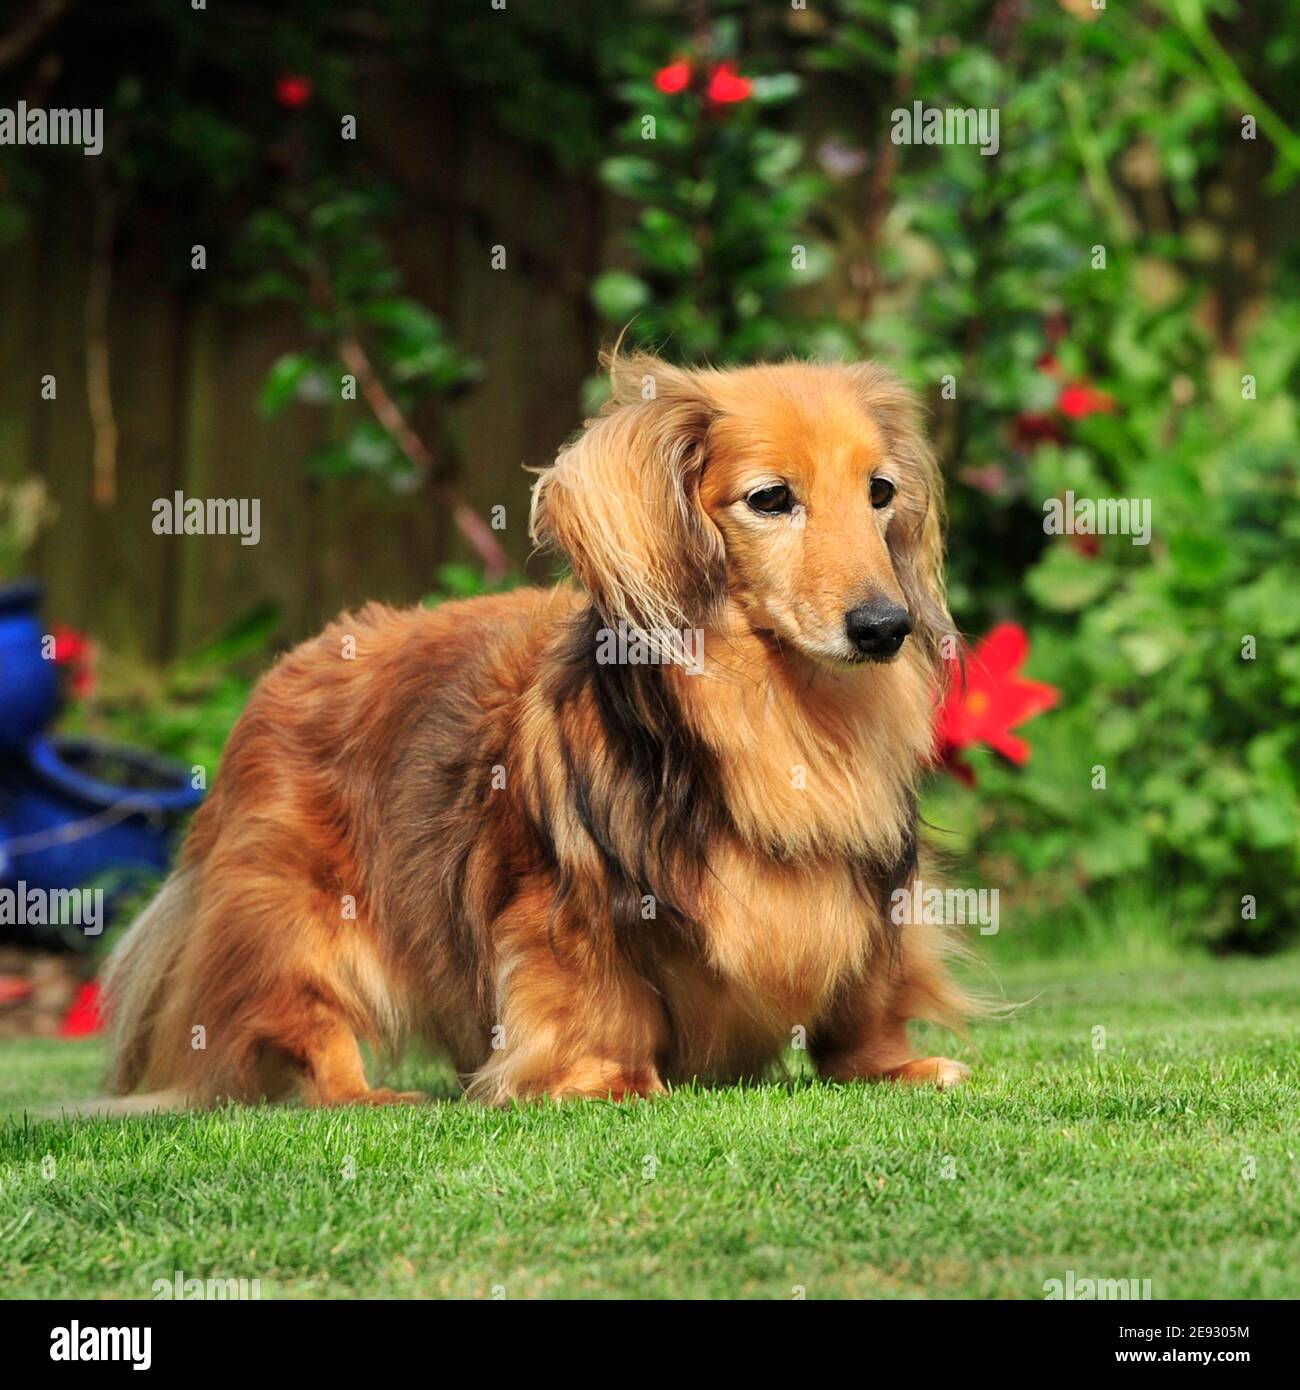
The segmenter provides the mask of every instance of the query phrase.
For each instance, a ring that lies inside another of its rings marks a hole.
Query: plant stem
[[[338,335],[336,345],[340,360],[357,381],[363,396],[379,424],[389,435],[423,480],[427,481],[435,498],[450,510],[455,525],[483,562],[486,580],[490,583],[498,582],[510,572],[511,562],[492,529],[453,486],[435,477],[436,460],[432,451],[413,427],[376,372],[365,349],[355,334],[345,330]],[[318,304],[332,312],[337,310],[333,294],[326,277],[318,274],[312,279],[311,292]]]

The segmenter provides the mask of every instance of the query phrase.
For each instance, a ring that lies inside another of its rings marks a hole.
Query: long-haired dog
[[[285,656],[256,687],[173,875],[118,948],[107,975],[115,1093],[143,1093],[136,1106],[299,1096],[313,1104],[415,1099],[368,1084],[360,1043],[391,1053],[415,1038],[449,1053],[471,1096],[498,1103],[512,1098],[652,1095],[674,1081],[753,1077],[800,1035],[822,1076],[955,1083],[968,1069],[943,1057],[915,1058],[905,1027],[911,1017],[958,1023],[971,1005],[946,974],[947,944],[936,926],[894,922],[889,900],[917,875],[916,786],[930,754],[942,635],[949,631],[942,580],[941,483],[909,394],[880,367],[792,364],[725,371],[680,369],[646,356],[614,361],[612,401],[535,485],[533,538],[563,556],[579,581],[403,612],[371,604]]]

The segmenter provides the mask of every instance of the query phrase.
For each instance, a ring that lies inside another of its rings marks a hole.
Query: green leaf
[[[752,93],[754,101],[762,105],[775,104],[789,101],[799,94],[802,84],[797,75],[790,73],[784,73],[754,78],[752,82]]]
[[[1103,560],[1087,558],[1068,545],[1058,544],[1049,548],[1041,562],[1027,574],[1025,583],[1030,593],[1044,608],[1065,612],[1078,611],[1100,597],[1113,583],[1113,572]]]
[[[259,408],[264,415],[273,416],[278,413],[292,400],[298,396],[300,389],[309,378],[322,372],[322,366],[309,354],[286,354],[278,359],[269,371],[259,396]]]
[[[438,587],[451,597],[472,597],[483,593],[485,588],[482,573],[468,564],[449,563],[438,567],[435,577]]]
[[[648,304],[652,298],[650,288],[638,277],[625,271],[610,271],[599,276],[592,286],[592,298],[598,310],[605,318],[618,323],[624,322]]]
[[[1153,674],[1169,663],[1176,651],[1176,639],[1174,633],[1167,631],[1149,631],[1123,634],[1118,641],[1120,649],[1132,664],[1134,670],[1138,675],[1145,676]]]
[[[653,161],[643,156],[613,156],[603,161],[599,167],[600,178],[614,191],[633,198],[643,197],[654,184],[658,171]]]
[[[1146,864],[1149,852],[1149,842],[1143,829],[1137,824],[1112,824],[1098,827],[1083,844],[1080,851],[1080,862],[1089,875],[1098,878],[1115,877],[1141,868]],[[1099,797],[1112,794],[1098,792]]]
[[[1250,843],[1260,850],[1280,849],[1293,845],[1300,833],[1295,804],[1281,793],[1254,791],[1249,799],[1242,805],[1241,810]]]
[[[1185,532],[1174,532],[1169,539],[1169,550],[1181,582],[1190,587],[1202,589],[1216,589],[1222,584],[1230,568],[1232,553],[1228,544],[1223,538],[1198,535]]]

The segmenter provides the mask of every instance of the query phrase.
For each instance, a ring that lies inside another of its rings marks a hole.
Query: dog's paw
[[[910,1061],[885,1073],[884,1078],[912,1084],[932,1085],[941,1090],[961,1084],[971,1075],[971,1069],[963,1063],[942,1057],[930,1057]]]

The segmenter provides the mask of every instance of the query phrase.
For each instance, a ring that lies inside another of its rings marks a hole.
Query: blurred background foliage
[[[114,5],[19,5],[0,33],[0,78],[8,95],[105,108],[110,147],[91,177],[111,188],[119,239],[144,215],[162,225],[163,272],[176,296],[214,295],[252,315],[269,300],[289,309],[296,343],[275,358],[249,407],[320,412],[317,446],[282,462],[344,492],[364,477],[455,515],[458,529],[431,558],[424,586],[443,596],[520,578],[526,543],[516,529],[501,554],[463,493],[474,485],[458,440],[458,409],[519,365],[492,329],[405,284],[435,249],[421,243],[409,186],[426,131],[362,119],[355,142],[339,130],[383,88],[428,89],[502,133],[549,178],[580,188],[597,227],[589,276],[560,280],[588,364],[619,332],[676,360],[725,364],[795,355],[880,358],[926,399],[949,491],[951,602],[957,625],[972,637],[1009,618],[1030,631],[1032,675],[1060,688],[1060,705],[1025,729],[1033,754],[1022,769],[975,749],[973,788],[936,778],[925,809],[951,864],[1002,888],[1047,939],[1086,909],[1092,920],[1144,892],[1173,938],[1235,947],[1276,945],[1300,914],[1300,525],[1296,406],[1300,369],[1300,137],[1293,128],[1300,80],[1300,8],[1291,0],[929,0],[532,2],[390,0],[213,6],[198,24],[185,6],[127,0]],[[259,610],[162,670],[113,662],[114,632],[101,632],[101,686],[71,719],[213,762],[265,651],[300,632]],[[1042,505],[1065,495],[1150,499],[1152,539],[1046,535]],[[65,159],[0,148],[0,245],[31,235],[44,181],[89,176]],[[999,112],[999,149],[893,143],[891,113],[914,102]],[[519,514],[519,458],[484,463]],[[601,382],[573,380],[571,422],[600,402]],[[459,206],[450,215],[492,255],[493,231]],[[201,240],[216,271],[196,290],[188,249]],[[360,400],[339,399],[338,379],[360,375]]]

